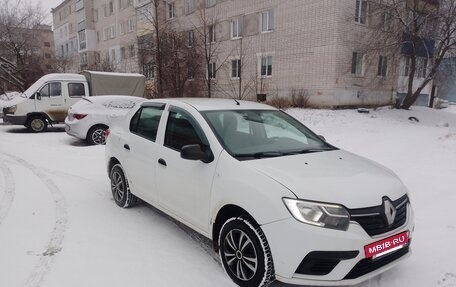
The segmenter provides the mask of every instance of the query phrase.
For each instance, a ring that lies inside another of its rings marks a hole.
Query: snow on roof
[[[68,81],[86,81],[86,79],[83,75],[68,73],[50,73],[52,74],[48,74],[39,79],[38,81],[42,82],[53,81],[51,80]]]

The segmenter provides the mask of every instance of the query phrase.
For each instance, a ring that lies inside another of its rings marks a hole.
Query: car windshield
[[[337,149],[328,144],[298,121],[283,112],[275,110],[231,110],[227,111],[212,111],[202,112],[218,138],[232,156],[241,160],[250,159],[282,156],[331,150]]]

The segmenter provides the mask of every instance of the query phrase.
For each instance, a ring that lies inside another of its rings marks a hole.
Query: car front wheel
[[[239,217],[227,219],[221,230],[218,241],[219,247],[219,254],[224,270],[235,283],[242,287],[256,287],[265,286],[273,280],[273,265],[271,252],[265,236],[260,227],[253,224],[249,219]]]
[[[133,195],[130,191],[129,185],[123,170],[120,164],[117,164],[112,167],[110,174],[111,184],[111,189],[114,201],[117,205],[121,207],[126,208],[130,207],[136,204],[138,200],[136,196]]]
[[[44,132],[47,128],[47,123],[44,117],[40,116],[31,116],[28,120],[26,124],[26,126],[29,130],[29,131],[37,133],[40,132]]]

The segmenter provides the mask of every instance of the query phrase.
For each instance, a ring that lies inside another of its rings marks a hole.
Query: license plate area
[[[391,253],[404,247],[408,245],[409,239],[409,232],[407,231],[386,238],[367,245],[364,248],[366,258],[370,258],[375,259],[386,255]]]

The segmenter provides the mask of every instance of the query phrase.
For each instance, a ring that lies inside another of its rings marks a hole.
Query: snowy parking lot
[[[90,146],[67,135],[62,126],[55,126],[45,133],[31,135],[24,127],[4,125],[0,121],[0,287],[41,286],[46,287],[115,286],[234,286],[219,265],[217,256],[211,249],[210,242],[145,204],[129,209],[121,209],[113,202],[105,165],[103,146]],[[385,286],[393,287],[414,286],[456,287],[456,105],[444,110],[417,108],[407,111],[383,109],[365,114],[352,110],[304,110],[292,109],[288,112],[319,134],[324,135],[331,144],[374,160],[388,167],[398,174],[408,188],[415,213],[415,230],[412,241],[412,256],[401,265],[358,286],[366,287]],[[408,120],[411,116],[416,117],[420,122]]]

